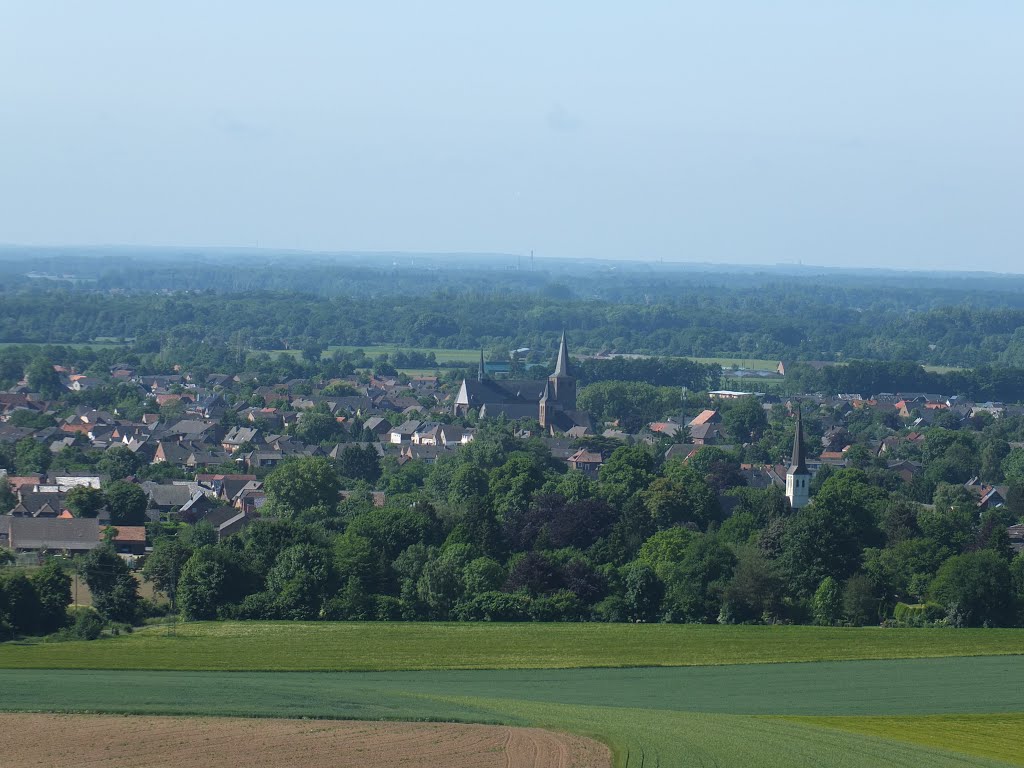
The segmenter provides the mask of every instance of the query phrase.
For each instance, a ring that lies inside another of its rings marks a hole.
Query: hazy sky
[[[327,250],[501,251],[557,256],[757,263],[791,262],[1024,271],[1024,4],[1017,0],[966,3],[959,0],[807,2],[412,2],[139,2],[8,0],[0,5],[0,242],[34,244],[252,245]]]

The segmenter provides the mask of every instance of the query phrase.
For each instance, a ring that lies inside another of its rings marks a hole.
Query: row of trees
[[[735,456],[705,448],[689,462],[660,462],[641,446],[617,448],[595,481],[557,466],[543,446],[484,429],[474,443],[433,465],[384,463],[380,484],[392,491],[383,509],[357,497],[338,505],[339,473],[326,459],[301,459],[284,464],[268,477],[265,518],[220,544],[159,538],[146,572],[189,618],[540,620],[875,623],[892,617],[897,604],[935,602],[940,619],[954,625],[1014,625],[1024,620],[1024,557],[1014,558],[1005,531],[1013,512],[1005,510],[978,516],[973,501],[945,485],[928,508],[888,489],[874,473],[854,469],[837,472],[819,482],[813,505],[793,512],[778,488],[754,489],[739,485]]]

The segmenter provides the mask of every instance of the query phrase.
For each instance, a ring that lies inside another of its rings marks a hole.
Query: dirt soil
[[[593,740],[539,729],[457,724],[128,716],[32,714],[0,714],[0,764],[5,768],[125,768],[289,768],[422,768],[438,766],[457,768],[610,768],[610,750]]]

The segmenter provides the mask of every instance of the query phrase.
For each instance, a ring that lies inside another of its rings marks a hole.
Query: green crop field
[[[793,722],[836,729],[857,734],[893,739],[951,751],[961,751],[1018,764],[1024,759],[1020,735],[1024,729],[1024,713],[1007,714],[983,714],[880,717],[876,716],[848,717],[799,717],[786,719]]]
[[[178,625],[172,637],[166,628],[154,626],[100,642],[0,644],[0,668],[75,668],[215,670],[334,671],[449,669],[505,669],[708,665],[807,661],[1024,654],[1024,631],[1010,629],[974,630],[926,629],[836,628],[801,626],[717,626],[656,624],[498,623],[203,622]]]
[[[97,711],[122,713],[309,717],[322,718],[465,720],[539,726],[573,731],[609,742],[619,765],[648,765],[837,766],[855,768],[879,766],[987,766],[1020,764],[1021,757],[984,744],[985,739],[917,741],[905,738],[896,725],[885,732],[884,722],[919,723],[928,716],[957,714],[950,722],[965,723],[964,713],[979,713],[979,724],[1019,722],[1000,713],[1024,712],[1024,660],[1020,657],[959,658],[645,669],[516,670],[353,673],[259,673],[14,670],[0,671],[0,708],[11,711]]]
[[[383,354],[393,354],[400,351],[429,353],[433,352],[438,363],[452,362],[475,363],[479,361],[480,350],[460,350],[418,347],[403,345],[331,345],[324,354],[326,355],[337,351],[350,352],[361,350],[371,359]],[[300,350],[274,350],[269,353],[275,355],[286,354],[296,356],[302,355]]]
[[[28,347],[61,346],[83,349],[87,348],[91,349],[112,348],[128,346],[125,342],[109,341],[94,341],[91,342],[0,342],[0,348],[21,346]]]
[[[91,642],[0,644],[0,710],[458,721],[528,725],[571,731],[609,743],[618,766],[832,766],[843,768],[1024,765],[1015,737],[1024,715],[1024,631],[675,625],[210,622],[146,628],[127,635]]]

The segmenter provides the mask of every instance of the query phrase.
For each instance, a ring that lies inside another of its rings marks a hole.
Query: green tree
[[[76,486],[69,491],[66,497],[66,506],[76,518],[96,518],[107,502],[103,492],[99,489],[88,486]]]
[[[1007,482],[1020,484],[1024,485],[1024,448],[1013,448],[1001,462],[1001,466],[1002,472]]]
[[[843,581],[858,569],[863,549],[880,544],[882,536],[875,522],[875,514],[885,500],[885,493],[870,484],[865,474],[858,470],[842,470],[829,479],[811,504],[797,511],[785,524],[780,559],[798,596],[808,597],[827,576]]]
[[[31,582],[39,600],[40,608],[38,619],[39,629],[44,634],[55,632],[66,626],[68,622],[68,607],[71,602],[71,579],[56,560],[50,559],[31,576]]]
[[[62,383],[59,375],[54,369],[53,364],[44,358],[36,358],[27,365],[25,373],[28,385],[31,390],[40,394],[45,398],[51,400],[59,398],[66,390]]]
[[[664,591],[664,586],[657,576],[653,568],[645,563],[637,561],[625,566],[624,573],[625,593],[624,597],[627,611],[631,621],[644,622],[654,621],[658,615]]]
[[[154,590],[166,596],[170,602],[172,612],[177,609],[177,600],[178,584],[185,564],[192,555],[193,550],[176,537],[166,536],[156,540],[152,551],[147,557],[142,572],[144,580],[153,584]]]
[[[287,515],[295,516],[304,511],[317,506],[333,510],[338,504],[340,485],[338,474],[329,459],[321,457],[305,457],[287,460],[268,475],[264,483],[264,490],[269,501],[275,509]]]
[[[675,567],[682,560],[687,547],[698,534],[686,528],[677,526],[658,531],[646,540],[640,548],[637,557],[637,561],[650,565],[663,581],[668,578]]]
[[[362,480],[373,486],[381,476],[380,460],[376,450],[373,446],[362,447],[355,445],[349,445],[344,448],[337,460],[338,470],[342,476],[354,480]]]
[[[273,595],[277,604],[280,618],[295,620],[312,620],[321,616],[327,600],[337,587],[336,574],[334,570],[331,554],[324,548],[303,543],[295,545],[281,552],[267,576],[267,592]]]
[[[716,621],[721,611],[724,592],[732,577],[736,562],[736,557],[730,548],[720,541],[716,535],[704,534],[695,537],[687,546],[679,563],[672,570],[666,582],[664,608],[667,619],[681,621],[707,623]]]
[[[138,584],[124,560],[118,556],[110,544],[105,544],[90,551],[79,560],[78,568],[91,592],[95,609],[108,621],[132,623],[136,620],[138,609]]]
[[[838,623],[841,612],[841,596],[838,582],[833,577],[828,576],[821,583],[813,595],[811,603],[811,612],[815,624],[822,626],[833,626]]]
[[[1009,564],[996,553],[990,550],[980,550],[951,557],[941,566],[931,587],[931,598],[947,609],[949,622],[956,626],[1004,626],[1013,620],[1014,607],[1011,595],[1011,577]]]
[[[147,496],[140,486],[124,481],[117,481],[108,485],[104,492],[107,507],[111,515],[111,524],[133,526],[144,525],[146,521],[146,511],[148,504]]]
[[[55,421],[52,416],[37,411],[21,408],[12,413],[6,422],[9,426],[34,429],[43,429],[55,426]]]
[[[114,446],[104,451],[96,466],[97,471],[108,475],[112,481],[122,480],[135,474],[143,464],[142,458],[123,446]]]
[[[177,591],[178,604],[183,615],[190,620],[207,620],[216,618],[220,611],[239,602],[256,587],[256,579],[244,566],[239,553],[222,547],[208,546],[195,551],[183,565]]]
[[[319,444],[338,440],[344,433],[343,427],[331,413],[324,408],[304,411],[294,429],[294,435],[305,443],[312,444]]]
[[[0,622],[7,624],[6,628],[0,626],[0,632],[9,635],[36,635],[41,633],[40,617],[42,606],[40,599],[29,578],[20,570],[0,576]]]
[[[32,438],[25,438],[16,442],[14,460],[15,470],[20,475],[43,474],[48,470],[52,460],[52,454],[46,446]]]
[[[847,623],[854,626],[862,626],[878,623],[878,608],[879,602],[876,596],[874,585],[869,577],[862,573],[858,573],[851,576],[843,586],[842,601],[843,615]]]
[[[767,414],[759,401],[753,397],[742,397],[723,412],[723,424],[731,437],[739,444],[758,442],[768,428]]]
[[[599,472],[600,486],[600,493],[615,509],[621,509],[627,500],[649,486],[654,477],[655,467],[654,459],[650,452],[641,446],[622,446],[614,451],[607,461],[602,465]]]
[[[773,621],[780,616],[785,588],[783,575],[777,564],[768,558],[756,546],[741,546],[736,548],[737,561],[731,578],[723,593],[723,608],[718,621],[728,618],[734,622]]]
[[[655,523],[660,529],[679,524],[691,524],[702,530],[707,528],[709,524],[718,520],[721,516],[716,493],[695,470],[680,462],[673,462],[666,468],[665,477],[654,480],[643,494],[645,504]]]

